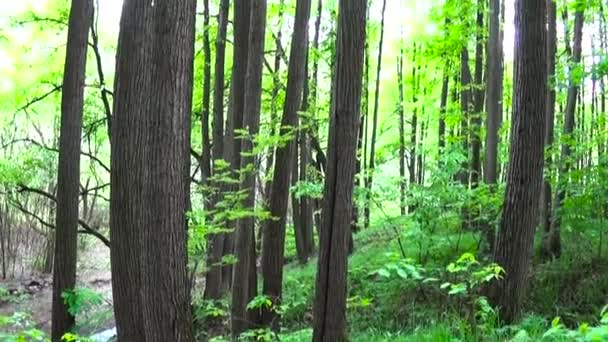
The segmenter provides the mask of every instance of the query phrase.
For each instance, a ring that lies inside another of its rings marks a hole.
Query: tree
[[[547,0],[547,72],[549,80],[546,97],[547,101],[546,108],[547,113],[545,123],[545,147],[549,148],[553,145],[554,137],[555,104],[556,96],[555,78],[556,68],[557,22],[556,4],[554,0]],[[549,239],[545,239],[543,246],[543,255],[549,256],[557,251],[557,245],[553,242],[558,242],[551,233],[551,221],[552,213],[551,209],[552,197],[552,191],[550,175],[546,175],[543,185],[540,207],[541,213],[540,218],[542,227],[544,232]],[[550,153],[546,153],[546,159],[545,163],[546,167],[550,166],[553,158]]]
[[[546,92],[547,81],[546,56],[545,1],[517,0],[515,4],[515,45],[513,110],[511,134],[511,147],[507,172],[507,184],[500,229],[493,258],[505,271],[504,279],[494,282],[490,294],[493,304],[499,307],[501,318],[507,323],[513,322],[519,316],[528,281],[528,272],[531,259],[535,229],[537,221],[539,195],[541,188],[544,157],[543,152],[544,141],[543,135],[537,133],[543,131],[545,122]]]
[[[293,155],[297,153],[295,141],[290,141],[284,146],[279,146],[276,151],[276,159],[271,188],[269,208],[270,214],[274,219],[266,221],[264,227],[262,249],[263,293],[273,301],[273,307],[280,304],[282,292],[286,217],[289,194],[290,178],[293,169],[298,167],[297,163],[293,162]],[[298,123],[298,111],[301,107],[304,80],[306,76],[305,67],[307,60],[308,44],[307,33],[311,7],[311,0],[297,0],[296,5],[296,10],[294,28],[289,63],[287,86],[283,115],[281,123],[281,135],[288,135]],[[276,312],[272,310],[265,310],[262,317],[263,324],[269,325],[276,322]],[[273,325],[277,328],[278,324]]]
[[[247,208],[253,208],[255,204],[255,173],[254,138],[258,134],[260,117],[262,88],[262,71],[264,55],[266,20],[266,12],[267,6],[265,0],[258,0],[251,3],[251,10],[247,65],[246,84],[243,111],[244,115],[244,128],[249,136],[242,140],[241,150],[243,154],[241,161],[241,167],[246,173],[241,183],[241,188],[248,193],[243,205]],[[234,267],[232,290],[232,333],[236,337],[255,322],[252,313],[247,314],[247,305],[257,294],[257,278],[256,273],[254,216],[249,216],[239,220],[237,224],[235,248],[237,261]]]
[[[229,0],[222,0],[220,4],[220,9],[218,21],[218,29],[216,41],[215,68],[215,77],[213,107],[213,122],[212,126],[213,138],[212,154],[214,167],[218,166],[218,162],[223,159],[224,151],[224,100],[225,72],[224,74],[226,42],[229,8]],[[208,262],[210,267],[206,275],[204,298],[216,300],[220,298],[223,290],[222,283],[222,274],[220,264],[223,250],[224,234],[214,234],[209,240]],[[210,204],[212,208],[220,199],[215,197]]]
[[[364,220],[364,226],[369,228],[370,220],[371,201],[372,193],[373,177],[375,166],[375,160],[377,137],[378,118],[380,89],[380,78],[382,66],[382,62],[384,39],[386,0],[383,0],[380,29],[380,39],[378,49],[378,59],[377,63],[373,113],[372,132],[370,147],[369,166],[366,183],[367,187],[366,191],[367,195],[366,204],[364,212],[365,215]]]
[[[241,162],[241,142],[237,137],[239,132],[243,127],[244,98],[246,87],[246,79],[249,43],[249,37],[251,13],[251,1],[239,0],[234,0],[234,7],[233,30],[234,40],[232,71],[230,97],[224,144],[224,158],[230,165],[231,170],[235,173],[240,168]],[[224,242],[222,255],[226,256],[234,253],[234,233],[227,233],[224,237]],[[233,269],[232,265],[224,265],[222,271],[222,283],[224,288],[229,288],[232,284]],[[223,189],[223,192],[236,191],[238,187],[228,183]],[[234,227],[234,222],[227,222],[227,227]]]
[[[88,36],[93,17],[93,3],[89,0],[73,0],[69,18],[67,44],[63,80],[61,106],[61,130],[60,135],[57,186],[56,228],[53,282],[52,333],[53,341],[60,341],[63,335],[71,330],[75,322],[75,318],[70,314],[64,302],[63,293],[74,289],[76,282],[77,237],[79,214],[81,134],[82,129]]]
[[[361,96],[363,67],[363,58],[366,28],[366,0],[339,0],[340,11],[337,38],[334,90],[330,121],[327,169],[324,191],[323,220],[321,231],[314,309],[314,341],[346,341],[346,304],[347,250],[353,203],[352,199],[356,167],[357,139],[360,121]]]
[[[111,251],[112,283],[118,339],[126,341],[193,341],[192,320],[186,270],[186,219],[187,201],[190,189],[190,139],[196,2],[192,0],[156,0],[154,6],[134,0],[126,0],[123,5],[117,55],[113,125],[110,220],[112,246]]]
[[[501,13],[500,0],[490,0],[489,17],[489,33],[487,53],[488,75],[487,74],[486,103],[487,110],[486,129],[486,150],[485,159],[486,163],[484,173],[485,183],[493,185],[497,183],[498,165],[498,146],[499,130],[502,113],[502,93],[503,71],[502,61],[503,57],[503,45],[500,36],[500,17]]]
[[[560,235],[561,225],[561,219],[560,210],[566,197],[566,191],[564,183],[567,183],[567,178],[572,166],[572,148],[570,140],[572,140],[575,126],[575,118],[577,102],[577,97],[579,96],[580,82],[577,78],[581,61],[584,18],[584,6],[579,6],[575,14],[574,33],[571,55],[571,64],[569,72],[569,81],[566,104],[564,114],[563,135],[566,141],[562,143],[561,154],[561,161],[559,173],[560,183],[558,187],[553,213],[550,230],[545,239],[545,252],[549,255],[553,257],[559,258],[561,254],[561,239]]]

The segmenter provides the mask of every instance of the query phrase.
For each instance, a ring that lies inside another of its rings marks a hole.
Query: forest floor
[[[84,312],[78,316],[77,325],[80,334],[91,334],[114,326],[114,321],[111,310],[112,296],[111,285],[110,256],[109,249],[99,242],[89,239],[82,239],[79,253],[77,283],[78,287],[92,290],[101,297],[103,304],[94,306],[89,310],[84,302]],[[0,288],[6,289],[9,293],[4,301],[0,296],[0,316],[12,316],[16,314],[25,314],[30,325],[50,334],[51,324],[52,292],[52,275],[32,272],[19,278],[0,282]]]

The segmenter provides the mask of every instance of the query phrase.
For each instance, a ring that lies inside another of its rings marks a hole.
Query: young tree
[[[544,157],[544,142],[543,135],[538,133],[544,130],[545,118],[547,75],[546,70],[546,52],[545,1],[537,1],[515,0],[515,45],[513,111],[511,134],[511,147],[507,172],[507,185],[500,228],[494,253],[494,260],[505,269],[504,279],[495,282],[490,292],[490,297],[495,305],[499,307],[502,319],[509,324],[518,317],[527,286],[529,265],[531,258],[535,229],[537,222],[539,194],[541,188]]]
[[[72,0],[68,26],[68,35],[63,80],[61,106],[61,129],[60,133],[57,189],[56,230],[53,281],[52,334],[53,341],[60,341],[63,335],[73,327],[75,320],[64,303],[63,293],[74,289],[76,281],[77,233],[79,214],[81,135],[84,99],[88,34],[93,18],[93,4],[91,0]]]
[[[314,341],[346,341],[346,304],[348,239],[352,216],[354,179],[356,166],[357,142],[360,120],[363,61],[366,27],[366,0],[339,0],[340,13],[338,25],[334,87],[334,94],[330,120],[327,171],[324,192],[323,215],[314,306]]]
[[[243,154],[241,161],[241,169],[247,171],[241,183],[241,188],[248,193],[243,205],[247,208],[255,207],[256,179],[255,170],[256,158],[253,154],[254,142],[253,140],[259,131],[262,88],[262,70],[264,59],[264,55],[267,5],[265,0],[258,0],[251,3],[251,10],[245,94],[243,111],[244,115],[244,123],[243,128],[247,131],[248,137],[242,139],[241,150]],[[254,318],[253,314],[247,312],[247,305],[257,294],[257,273],[256,266],[254,216],[248,216],[237,221],[235,248],[237,261],[234,267],[232,290],[232,332],[234,336],[238,336],[252,325]]]
[[[297,153],[295,141],[290,141],[284,146],[279,146],[276,151],[276,159],[271,188],[269,208],[271,216],[278,219],[272,219],[265,222],[263,234],[262,254],[263,288],[264,294],[270,297],[275,305],[279,305],[282,293],[286,215],[289,195],[290,177],[293,169],[298,167],[297,163],[293,161],[293,155]],[[281,135],[286,135],[297,125],[298,117],[298,111],[301,107],[307,57],[307,47],[308,41],[307,37],[308,23],[310,16],[311,0],[297,0],[294,28],[289,63],[287,86],[283,115],[281,123]],[[276,312],[272,310],[265,310],[262,317],[263,324],[269,325],[276,322]],[[278,328],[278,324],[273,327]]]
[[[573,44],[570,58],[572,63],[569,72],[569,83],[567,95],[566,105],[564,113],[563,136],[571,140],[575,126],[575,118],[577,102],[580,86],[578,78],[578,71],[581,61],[584,18],[584,5],[580,5],[575,14]],[[546,247],[546,251],[550,256],[559,258],[561,254],[561,239],[560,235],[561,225],[561,219],[560,210],[566,197],[566,191],[564,183],[568,183],[562,181],[559,186],[554,205],[550,231],[547,235],[545,243]],[[572,147],[570,141],[566,141],[562,144],[561,155],[561,164],[558,177],[562,180],[567,179],[569,173],[572,167]]]
[[[380,81],[382,62],[384,39],[385,18],[386,4],[386,0],[383,0],[380,29],[380,39],[378,49],[378,58],[377,63],[373,113],[372,132],[370,147],[369,168],[367,171],[367,177],[366,186],[367,198],[364,213],[364,226],[369,228],[370,220],[371,201],[372,193],[373,177],[375,166],[375,160],[377,137],[378,118],[380,89]]]
[[[498,179],[498,147],[499,129],[502,113],[502,96],[503,68],[502,64],[503,54],[503,45],[500,36],[500,17],[501,11],[500,0],[490,0],[489,7],[489,32],[487,54],[487,59],[488,69],[486,90],[487,94],[486,101],[487,112],[486,127],[486,146],[484,178],[486,184],[496,184]],[[493,241],[488,241],[492,244]]]
[[[556,4],[554,0],[547,0],[547,72],[549,81],[546,98],[547,98],[546,111],[547,111],[545,123],[545,147],[549,148],[553,145],[554,137],[554,130],[555,108],[556,95],[555,76],[556,71],[557,21]],[[541,213],[540,218],[542,227],[544,232],[549,239],[545,239],[543,246],[543,252],[544,256],[549,256],[555,252],[557,245],[553,245],[554,240],[551,231],[551,219],[552,213],[551,209],[552,197],[552,190],[550,176],[547,175],[543,183],[543,188],[541,194],[541,202],[540,207]],[[553,158],[550,153],[547,153],[545,163],[546,167],[550,166]]]
[[[186,258],[186,219],[187,201],[190,188],[190,141],[196,0],[156,0],[153,6],[136,0],[125,0],[121,19],[117,58],[113,128],[111,183],[112,188],[110,210],[112,283],[118,339],[122,341],[193,341],[191,306],[187,283]]]
[[[246,79],[249,44],[249,37],[251,13],[251,1],[239,0],[234,0],[233,38],[233,53],[232,74],[230,96],[228,111],[228,118],[226,124],[226,130],[224,138],[224,158],[230,165],[231,170],[236,173],[241,164],[241,142],[236,132],[240,131],[243,127],[244,98],[246,89]],[[234,233],[227,233],[224,237],[223,251],[221,255],[225,256],[234,253]],[[233,269],[232,265],[225,265],[222,269],[222,286],[229,289],[232,284]],[[229,185],[224,185],[223,192],[233,191],[237,191],[237,186]],[[234,222],[227,222],[227,226],[234,227]]]
[[[224,152],[224,110],[225,62],[226,42],[229,8],[229,0],[221,0],[218,22],[218,30],[216,40],[214,93],[213,104],[213,122],[212,126],[213,138],[212,154],[214,167],[218,165],[218,161],[222,160]],[[206,275],[204,298],[214,300],[220,299],[223,290],[222,283],[222,274],[220,264],[223,250],[224,234],[215,234],[209,238],[208,261],[209,269]],[[212,207],[220,198],[214,198],[210,204]]]

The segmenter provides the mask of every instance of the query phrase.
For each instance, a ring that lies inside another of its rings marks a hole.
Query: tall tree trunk
[[[310,115],[310,94],[309,67],[310,51],[307,50],[304,75],[304,81],[301,110],[306,115],[302,120],[303,126],[299,133],[299,146],[301,159],[299,174],[299,181],[304,182],[308,182],[308,168],[312,162],[311,145],[308,130],[309,132],[312,121]],[[314,224],[312,200],[304,195],[300,200],[301,227],[303,240],[305,248],[305,260],[300,260],[307,262],[308,257],[312,256],[314,252]]]
[[[212,148],[213,166],[218,168],[218,162],[223,159],[224,151],[224,97],[225,75],[225,57],[227,32],[229,9],[229,0],[221,0],[219,9],[218,30],[215,44],[216,48],[215,63],[214,95],[213,104],[213,123],[212,127],[213,135],[213,144]],[[204,298],[210,300],[217,300],[221,298],[223,292],[222,281],[221,262],[225,234],[214,234],[209,238],[208,259],[208,265],[209,269],[206,275]],[[212,199],[210,208],[214,208],[216,203],[219,202],[221,194]],[[216,184],[215,187],[220,188],[222,184]]]
[[[229,107],[228,110],[229,116],[226,124],[226,128],[224,144],[224,158],[230,165],[231,170],[235,173],[240,168],[241,162],[241,143],[236,133],[243,128],[244,99],[246,88],[245,81],[247,70],[249,43],[249,37],[251,13],[251,1],[243,0],[234,0],[234,12],[233,25],[234,27],[232,76]],[[226,265],[222,267],[222,287],[228,288],[232,285],[233,265]],[[224,243],[222,255],[226,256],[234,253],[234,237],[235,233],[227,233],[224,238]],[[226,185],[223,192],[236,191],[238,187],[231,185]],[[228,222],[226,226],[234,227],[234,222]]]
[[[192,319],[186,269],[186,213],[190,187],[190,142],[196,2],[192,0],[156,0],[153,7],[139,1],[126,0],[123,6],[117,56],[111,163],[111,179],[112,189],[110,209],[112,282],[118,339],[122,341],[193,341]]]
[[[470,179],[470,164],[469,145],[470,141],[469,123],[471,111],[471,105],[473,104],[472,97],[473,93],[471,87],[471,83],[472,79],[469,64],[469,55],[467,47],[463,47],[460,60],[461,62],[461,99],[461,127],[460,137],[462,140],[462,149],[465,154],[465,158],[462,164],[459,176],[459,179],[462,184],[468,187]]]
[[[269,208],[271,216],[278,219],[265,221],[262,247],[263,291],[265,295],[271,298],[273,306],[280,305],[282,292],[285,232],[285,220],[288,200],[291,171],[291,167],[297,168],[297,163],[291,161],[296,150],[296,142],[290,141],[285,146],[277,147],[275,169],[273,175],[270,204]],[[301,107],[305,76],[305,66],[307,58],[307,37],[308,23],[310,16],[311,0],[297,0],[293,39],[291,47],[286,95],[281,127],[281,135],[287,135],[298,123],[298,111]],[[274,329],[278,330],[278,318],[275,310],[264,310],[262,320],[265,325],[272,325]]]
[[[244,128],[250,137],[242,139],[242,147],[241,170],[247,170],[241,185],[241,190],[247,190],[247,196],[244,202],[245,208],[253,209],[255,205],[255,183],[256,158],[253,154],[254,144],[253,140],[259,131],[262,89],[262,72],[264,55],[267,4],[265,0],[259,0],[251,3],[251,9],[247,71],[243,113],[244,111]],[[234,267],[232,290],[232,330],[233,336],[238,336],[255,323],[255,313],[246,310],[247,305],[257,294],[257,274],[255,258],[255,221],[253,216],[240,219],[237,223],[235,249],[237,261]]]
[[[376,151],[378,118],[380,89],[380,77],[381,73],[384,39],[385,16],[386,4],[386,0],[383,0],[383,4],[381,16],[380,33],[380,37],[378,49],[378,59],[377,63],[374,102],[373,115],[372,131],[369,161],[369,168],[367,171],[367,197],[365,210],[364,227],[368,228],[370,224],[371,204],[374,172],[375,166],[375,155]]]
[[[546,149],[551,148],[554,140],[554,129],[555,114],[556,86],[555,82],[556,66],[557,32],[556,21],[557,23],[556,4],[554,0],[546,0],[547,12],[547,63],[548,84],[546,98],[546,116],[544,136]],[[540,206],[541,212],[540,218],[545,238],[542,249],[544,257],[549,257],[553,252],[553,241],[551,231],[551,223],[552,209],[551,211],[552,196],[551,177],[548,171],[546,173],[541,194],[541,202]],[[552,155],[546,152],[545,169],[549,169],[552,163]]]
[[[410,139],[410,149],[408,165],[409,177],[409,184],[412,185],[416,184],[416,166],[417,144],[418,109],[417,105],[418,99],[418,81],[417,71],[419,67],[419,61],[417,58],[417,46],[414,42],[412,58],[412,103],[414,107],[410,124],[411,128]]]
[[[440,100],[440,115],[438,125],[438,159],[442,164],[442,157],[445,151],[446,143],[446,123],[445,118],[447,110],[448,101],[449,83],[449,66],[447,62],[444,67],[442,85],[441,95]]]
[[[584,12],[582,8],[575,12],[574,36],[571,59],[572,64],[569,77],[569,84],[564,117],[563,136],[569,138],[573,136],[575,124],[575,114],[578,94],[580,86],[576,77],[574,68],[576,68],[581,61],[584,17]],[[551,223],[550,233],[546,239],[549,247],[546,248],[550,256],[559,258],[561,254],[561,239],[560,235],[561,225],[561,221],[560,210],[566,197],[566,187],[564,179],[569,178],[569,173],[572,167],[571,156],[572,155],[570,142],[567,141],[562,144],[559,176],[560,180],[553,210],[553,216]]]
[[[487,109],[486,130],[486,146],[484,178],[485,184],[494,185],[498,182],[498,147],[500,123],[502,114],[503,72],[503,47],[500,30],[501,22],[501,11],[500,0],[490,0],[489,7],[489,33],[487,55],[488,72],[487,79],[487,92],[486,105]],[[488,242],[493,245],[493,236]]]
[[[211,148],[209,128],[211,88],[211,45],[209,35],[210,22],[209,5],[209,0],[203,0],[203,23],[204,27],[203,32],[203,51],[204,55],[203,76],[203,87],[202,102],[201,121],[202,147],[201,160],[199,161],[202,175],[203,184],[206,184],[208,179],[211,175]]]
[[[481,126],[481,119],[484,103],[485,91],[483,88],[483,72],[484,68],[483,59],[484,25],[484,11],[485,9],[484,2],[488,0],[478,0],[476,24],[477,24],[475,63],[475,72],[474,77],[475,87],[473,93],[473,97],[474,113],[471,119],[471,132],[470,136],[471,142],[471,183],[474,188],[478,185],[481,174],[481,134],[480,130]]]
[[[77,235],[79,212],[80,161],[81,139],[88,37],[89,29],[92,23],[93,3],[89,0],[73,0],[69,18],[65,65],[64,69],[61,108],[61,125],[59,149],[56,222],[55,265],[53,275],[52,334],[53,341],[60,341],[63,335],[71,330],[75,322],[75,318],[68,312],[68,308],[64,303],[63,293],[74,289],[76,281]]]
[[[397,67],[398,73],[398,88],[399,93],[398,98],[399,128],[399,168],[400,176],[399,180],[400,190],[400,210],[401,216],[405,216],[407,213],[406,198],[406,154],[405,131],[404,86],[404,56],[403,41],[401,44],[400,53],[398,57]]]
[[[347,250],[353,203],[352,199],[356,164],[357,136],[359,130],[363,65],[363,57],[366,29],[366,0],[339,0],[340,13],[338,26],[336,63],[334,85],[334,95],[330,120],[327,172],[324,191],[323,224],[321,231],[320,248],[314,305],[313,342],[325,341],[339,342],[347,340],[346,330]]]
[[[528,272],[531,259],[535,229],[537,222],[539,194],[541,189],[544,157],[543,153],[544,139],[538,132],[543,130],[545,124],[547,79],[546,52],[545,1],[537,1],[515,0],[515,55],[513,107],[513,117],[511,131],[511,147],[507,175],[507,186],[503,208],[501,224],[494,253],[494,260],[505,269],[504,279],[494,282],[489,295],[493,304],[500,308],[500,317],[507,323],[511,323],[519,316],[528,281]]]

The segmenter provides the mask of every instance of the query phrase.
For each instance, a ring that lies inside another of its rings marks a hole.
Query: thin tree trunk
[[[556,94],[555,74],[556,72],[556,46],[557,48],[556,21],[557,17],[556,12],[556,4],[554,0],[546,0],[548,25],[547,36],[547,63],[548,85],[546,97],[547,101],[546,108],[547,111],[545,125],[545,148],[548,149],[553,145],[554,137],[555,106]],[[543,189],[541,193],[541,223],[545,237],[543,245],[543,256],[548,257],[553,253],[552,250],[551,218],[552,212],[551,208],[552,198],[551,175],[547,171],[545,177],[543,184]],[[545,169],[549,169],[553,162],[551,153],[546,153]]]
[[[346,324],[347,254],[349,230],[351,225],[357,145],[357,136],[359,129],[360,119],[363,59],[366,29],[366,0],[339,0],[340,11],[337,38],[335,78],[333,82],[335,92],[333,100],[330,121],[327,173],[324,192],[323,221],[321,235],[315,298],[314,305],[313,342],[336,342],[347,341]]]
[[[234,0],[234,27],[232,76],[229,107],[228,110],[229,116],[226,124],[226,128],[224,144],[224,159],[228,162],[236,178],[236,171],[240,168],[241,162],[241,141],[236,137],[236,133],[243,128],[244,99],[246,88],[245,79],[247,71],[251,9],[251,1],[245,0]],[[222,268],[222,285],[226,290],[232,285],[233,265],[224,265]],[[235,233],[227,233],[224,239],[224,243],[222,255],[226,256],[234,253],[234,237]],[[237,191],[237,187],[228,184],[224,187],[223,192]],[[227,227],[234,227],[234,222],[228,222]]]
[[[215,44],[216,48],[215,63],[214,95],[213,104],[213,144],[212,148],[213,164],[214,168],[218,167],[218,162],[223,159],[224,151],[224,94],[225,72],[225,57],[227,32],[229,9],[229,0],[221,0],[218,22],[218,30]],[[209,240],[208,263],[209,270],[206,275],[204,298],[210,300],[216,300],[220,299],[223,293],[221,265],[221,259],[224,245],[225,234],[214,234]],[[219,194],[211,199],[210,209],[215,208],[215,204],[219,202],[221,195]],[[221,188],[221,184],[216,184],[214,187]]]
[[[244,202],[244,207],[252,210],[255,206],[255,183],[256,158],[253,154],[254,142],[253,140],[259,131],[262,89],[262,72],[264,55],[266,20],[267,5],[265,0],[259,0],[251,3],[248,59],[243,113],[245,113],[243,127],[247,132],[249,136],[241,140],[243,156],[241,160],[241,170],[248,170],[241,184],[241,190],[247,190],[247,196]],[[237,223],[235,246],[235,253],[237,261],[234,267],[232,290],[232,330],[233,336],[237,336],[255,324],[255,313],[246,309],[247,305],[257,294],[257,284],[254,242],[255,238],[255,221],[253,216],[240,219]]]
[[[515,0],[515,57],[513,107],[513,117],[511,131],[511,145],[507,175],[507,185],[500,228],[494,253],[494,259],[505,271],[504,278],[493,283],[490,295],[492,303],[499,307],[501,319],[509,324],[519,317],[528,282],[529,266],[533,250],[533,243],[538,211],[539,193],[541,189],[544,157],[543,153],[544,137],[538,132],[543,130],[545,124],[547,79],[546,50],[545,1],[537,1]]]
[[[297,168],[297,162],[292,162],[294,153],[297,157],[297,142],[291,141],[284,146],[277,148],[275,168],[273,176],[270,205],[269,209],[271,216],[279,219],[266,221],[264,226],[263,239],[262,267],[263,271],[263,293],[273,301],[273,307],[281,303],[284,256],[285,224],[291,172],[291,167]],[[301,107],[305,76],[305,66],[307,58],[307,33],[311,4],[311,0],[297,0],[296,15],[290,55],[286,96],[281,126],[281,135],[286,135],[298,122],[298,111]],[[272,325],[273,329],[278,330],[278,317],[275,310],[264,310],[262,317],[263,324]]]
[[[370,223],[371,205],[371,201],[373,186],[373,180],[375,165],[375,155],[376,151],[378,118],[380,89],[380,77],[381,73],[384,39],[385,16],[386,4],[386,0],[383,0],[380,29],[380,39],[378,49],[378,57],[376,73],[375,92],[374,100],[373,117],[372,131],[369,161],[369,168],[367,172],[367,203],[365,209],[364,227],[368,228]]]
[[[418,109],[417,105],[418,99],[418,81],[417,72],[419,64],[417,57],[417,46],[414,42],[412,58],[412,103],[414,107],[412,112],[410,140],[410,149],[408,165],[409,177],[409,182],[410,186],[416,184],[416,159],[417,151]]]
[[[203,87],[202,102],[201,121],[202,147],[201,160],[199,161],[201,170],[203,184],[206,184],[208,179],[211,175],[211,148],[209,126],[210,120],[210,115],[211,83],[211,45],[209,35],[210,22],[209,5],[209,0],[203,0],[203,23],[204,27],[203,32],[203,51],[204,55],[203,76]]]
[[[399,129],[399,168],[400,176],[399,180],[400,190],[400,210],[401,216],[405,216],[407,213],[406,198],[406,155],[405,132],[405,116],[404,101],[405,103],[404,94],[404,56],[403,41],[398,58],[397,67],[398,85],[399,93],[398,97]]]
[[[77,236],[79,213],[80,158],[82,125],[88,34],[92,21],[93,2],[89,0],[73,0],[69,16],[68,33],[62,91],[61,110],[61,126],[59,150],[57,189],[56,231],[57,241],[54,248],[56,262],[53,274],[52,335],[53,341],[60,341],[63,335],[73,328],[76,319],[69,312],[67,306],[64,302],[63,293],[74,289],[76,282]]]
[[[569,178],[569,173],[572,167],[572,163],[570,159],[572,154],[570,143],[567,141],[562,144],[561,157],[561,166],[559,172],[560,181],[553,210],[553,217],[551,221],[551,229],[546,241],[550,241],[548,250],[551,257],[559,258],[561,254],[561,239],[560,235],[561,225],[561,217],[559,211],[562,206],[566,196],[565,182],[562,180]],[[570,69],[570,77],[564,117],[563,137],[571,137],[574,131],[575,123],[575,115],[578,92],[580,87],[575,78],[574,70]],[[571,59],[573,69],[581,62],[584,15],[583,9],[579,9],[575,14],[574,36]]]
[[[111,160],[111,176],[112,192],[110,208],[112,283],[118,339],[122,341],[194,341],[190,297],[187,278],[186,213],[190,189],[190,144],[196,4],[195,0],[156,0],[153,7],[136,0],[126,0],[123,6],[118,47],[116,75]]]
[[[470,180],[470,161],[471,161],[469,153],[470,140],[469,123],[470,118],[473,93],[471,87],[471,74],[469,64],[469,54],[467,49],[465,46],[461,52],[461,81],[461,128],[460,137],[462,140],[462,149],[465,154],[465,158],[461,166],[459,177],[460,183],[468,187]]]
[[[440,115],[438,125],[438,159],[442,165],[442,157],[445,152],[446,144],[446,123],[445,118],[447,109],[449,88],[449,66],[446,62],[443,73],[442,87],[440,101]]]
[[[484,11],[485,9],[484,2],[488,0],[478,0],[476,24],[477,24],[476,46],[475,59],[475,72],[474,76],[475,88],[473,92],[474,109],[474,113],[471,119],[471,132],[470,136],[471,142],[471,183],[473,187],[477,187],[481,174],[481,117],[484,104],[485,90],[482,88],[483,84],[483,74],[484,66],[483,62],[484,22]]]

